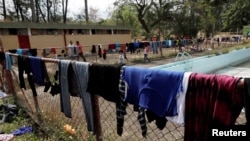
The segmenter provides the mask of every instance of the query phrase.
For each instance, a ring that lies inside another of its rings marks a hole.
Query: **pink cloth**
[[[0,134],[0,141],[9,141],[13,139],[14,137],[14,135],[12,134]]]

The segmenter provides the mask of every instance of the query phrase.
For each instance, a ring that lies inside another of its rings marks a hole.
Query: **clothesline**
[[[39,58],[43,61],[48,62],[57,63],[61,60],[59,59],[51,58],[39,57],[37,58]],[[239,88],[243,88],[244,86],[244,80],[242,77],[242,80],[241,78],[237,84],[238,89]],[[19,54],[11,53],[9,53],[10,55],[18,57],[16,56],[19,56]],[[28,57],[27,55],[26,57]]]
[[[69,95],[66,88],[70,88],[71,85],[77,83],[69,83],[72,81],[76,82],[74,78],[84,78],[78,76],[84,74],[84,76],[89,75],[87,84],[86,81],[81,81],[87,90],[81,90],[81,92],[87,92],[91,94],[96,94],[101,96],[108,101],[117,102],[118,84],[121,75],[125,80],[124,87],[129,84],[128,88],[133,88],[139,91],[135,96],[131,94],[127,95],[131,103],[133,103],[137,106],[138,99],[137,95],[143,93],[144,98],[143,104],[149,104],[146,106],[151,106],[151,110],[160,115],[167,116],[162,111],[166,109],[160,105],[163,103],[157,103],[158,99],[166,105],[166,101],[164,93],[170,89],[174,97],[176,93],[172,89],[178,90],[178,92],[183,84],[182,78],[183,72],[179,73],[173,71],[169,72],[163,70],[159,72],[154,69],[141,69],[135,66],[122,67],[124,68],[123,74],[120,73],[121,69],[120,66],[94,63],[93,65],[85,64],[85,62],[67,60],[63,59],[62,60],[39,57],[36,57],[44,61],[60,63],[59,67],[61,71],[60,78],[63,84],[62,96],[65,104],[64,106],[69,106],[70,104],[68,100]],[[193,73],[188,85],[185,86],[187,90],[189,86],[190,88],[187,94],[189,104],[186,110],[193,112],[197,120],[204,118],[193,111],[199,110],[198,104],[203,106],[200,110],[202,111],[202,115],[206,114],[207,110],[211,110],[211,105],[213,110],[217,110],[215,116],[210,113],[208,114],[214,118],[219,118],[220,123],[227,125],[232,124],[227,121],[223,120],[223,118],[227,118],[233,121],[235,117],[224,117],[219,112],[223,109],[226,114],[237,114],[240,109],[239,99],[243,97],[232,90],[236,88],[244,88],[244,78],[234,78],[230,76],[215,74],[205,74]],[[190,123],[186,124],[190,134],[185,134],[190,138],[195,132],[191,131],[191,129],[193,115],[184,115],[190,119]],[[197,127],[195,125],[195,130],[200,131],[202,126],[195,123]],[[207,125],[210,121],[210,119],[205,119],[205,124],[203,128],[207,128]],[[178,78],[178,83],[170,80],[170,77]],[[143,114],[145,106],[139,109],[139,114]],[[234,102],[236,102],[237,112],[233,111]],[[152,105],[150,98],[157,99],[152,102],[156,103],[156,106]],[[92,131],[92,122],[90,118],[88,124]],[[70,110],[68,111],[65,107],[64,112],[66,112],[70,118]],[[151,96],[154,94],[160,94],[164,99],[160,99],[159,95]],[[73,70],[68,69],[70,65],[73,65]],[[86,104],[86,101],[91,101],[86,99],[81,103]],[[216,103],[217,107],[213,107],[212,102]],[[14,56],[21,57],[17,54],[9,54]],[[28,55],[20,55],[23,57],[29,57]],[[172,108],[176,107],[173,105],[168,105]],[[34,60],[34,56],[29,58]],[[63,80],[67,78],[71,81]],[[150,85],[152,81],[155,85]],[[151,94],[148,98],[146,94]],[[175,98],[170,98],[175,102]],[[143,132],[143,137],[147,133]],[[140,91],[142,87],[144,91]],[[82,94],[82,98],[86,95]],[[154,91],[149,91],[149,88]],[[79,68],[85,68],[82,70]],[[145,87],[145,83],[148,85]],[[222,107],[226,105],[226,108]],[[189,120],[185,121],[189,123]],[[140,128],[144,129],[144,126]],[[76,73],[72,76],[75,71]],[[77,67],[81,65],[81,67]]]

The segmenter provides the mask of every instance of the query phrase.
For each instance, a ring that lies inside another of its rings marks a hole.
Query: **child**
[[[102,52],[103,59],[106,60],[106,49],[103,49]]]
[[[119,50],[119,60],[118,64],[120,65],[124,65],[125,63],[125,59],[124,55],[123,50]]]
[[[144,63],[147,59],[148,61],[149,63],[150,61],[149,57],[148,59],[149,48],[147,44],[146,43],[144,50]]]

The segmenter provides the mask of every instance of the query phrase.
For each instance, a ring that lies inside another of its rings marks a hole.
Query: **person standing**
[[[102,56],[105,61],[106,59],[107,56],[106,55],[106,49],[102,49]]]
[[[75,48],[75,44],[74,46],[73,41],[70,41],[67,47],[66,52],[66,53],[68,56],[73,58],[74,57],[76,52]]]
[[[82,45],[81,45],[79,41],[76,41],[76,47],[78,47],[78,52],[79,50],[78,57],[79,55],[78,59],[78,61],[80,56],[82,58],[85,63],[86,61],[86,59],[83,53]]]
[[[121,48],[122,51],[123,49],[124,57],[126,60],[127,61],[128,61],[127,54],[126,56],[127,49],[127,47],[128,49],[127,44],[123,44]]]
[[[100,59],[102,56],[102,49],[101,45],[98,45],[98,55]]]
[[[96,54],[96,46],[94,45],[92,45],[91,53],[94,54]]]
[[[121,65],[125,65],[125,59],[123,50],[119,50],[119,60],[118,64]]]
[[[149,52],[149,48],[148,44],[145,44],[144,51],[144,63],[147,59],[148,62],[150,62],[150,59],[148,57]]]

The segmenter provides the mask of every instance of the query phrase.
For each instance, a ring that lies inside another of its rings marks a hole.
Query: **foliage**
[[[137,36],[142,33],[140,33],[141,25],[140,25],[138,20],[135,14],[134,15],[135,11],[134,7],[131,7],[127,5],[119,5],[119,8],[118,8],[113,12],[110,22],[116,25],[126,26],[131,28],[132,30],[132,37],[137,37]]]
[[[244,25],[248,25],[250,22],[249,23],[250,17],[250,1],[248,0],[235,0],[234,2],[229,5],[227,10],[225,10],[225,14],[223,14],[223,21],[224,19],[223,28],[224,30],[235,31],[237,31],[237,29],[242,29]]]

